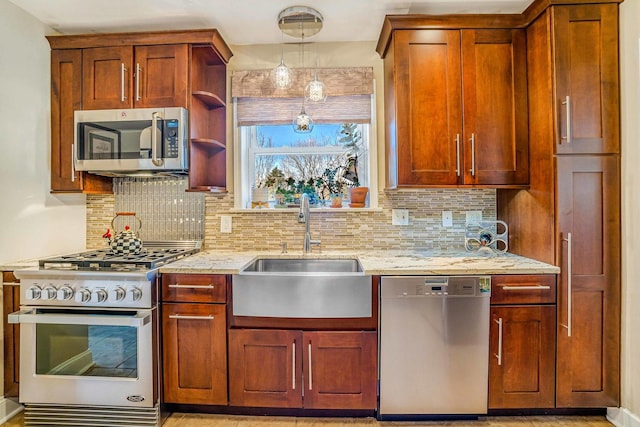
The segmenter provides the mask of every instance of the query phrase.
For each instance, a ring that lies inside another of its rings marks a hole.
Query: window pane
[[[339,147],[336,137],[340,128],[340,124],[316,124],[311,132],[307,134],[294,133],[292,125],[264,125],[256,126],[257,132],[257,146],[262,148],[279,147],[321,147],[334,146]]]

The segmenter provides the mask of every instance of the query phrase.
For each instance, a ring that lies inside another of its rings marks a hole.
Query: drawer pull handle
[[[170,320],[171,319],[179,319],[198,320],[213,320],[214,316],[210,315],[204,316],[186,315],[176,314],[174,315],[169,315]]]
[[[512,286],[506,285],[501,287],[504,290],[510,291],[519,290],[549,290],[552,288],[548,285],[542,285]]]
[[[182,285],[177,283],[175,284],[168,285],[169,288],[186,289],[214,289],[214,285],[213,284],[203,285]]]

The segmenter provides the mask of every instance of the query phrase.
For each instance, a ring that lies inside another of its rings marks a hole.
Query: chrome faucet
[[[305,234],[303,246],[303,252],[307,253],[311,252],[311,245],[320,245],[322,241],[318,240],[312,240],[310,232],[310,217],[309,194],[302,194],[300,201],[300,207],[298,215],[298,223],[305,223]]]

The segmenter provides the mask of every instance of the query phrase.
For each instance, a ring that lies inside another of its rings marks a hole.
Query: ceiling
[[[71,34],[211,28],[217,28],[229,45],[266,44],[280,43],[284,40],[277,24],[278,15],[281,10],[299,4],[317,9],[324,16],[324,27],[319,33],[308,40],[317,42],[366,41],[377,40],[385,14],[425,13],[430,14],[455,13],[520,13],[530,4],[532,0],[437,0],[415,1],[393,0],[307,0],[301,3],[290,0],[59,0],[9,0],[61,34]],[[294,42],[298,40],[285,35],[284,42]]]

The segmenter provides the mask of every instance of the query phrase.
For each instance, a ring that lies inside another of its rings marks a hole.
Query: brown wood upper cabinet
[[[387,160],[387,184],[388,188],[438,186],[522,186],[528,183],[527,88],[526,80],[526,44],[524,31],[519,29],[491,29],[447,30],[416,29],[394,31],[390,45],[384,54],[385,77]]]
[[[556,6],[551,9],[550,19],[552,23],[555,76],[555,106],[557,121],[556,154],[603,153],[619,153],[619,130],[620,126],[618,66],[618,4],[592,4],[576,6]]]
[[[123,46],[88,48],[83,50],[83,109],[93,109],[143,108],[156,107],[188,107],[187,101],[189,48],[187,44],[140,46]]]

